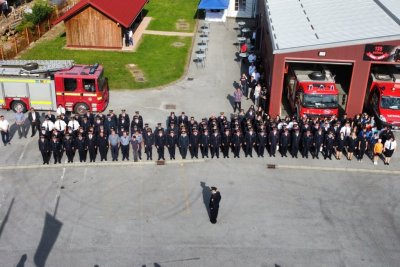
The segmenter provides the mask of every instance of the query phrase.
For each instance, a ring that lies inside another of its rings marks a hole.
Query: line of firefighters
[[[229,158],[231,151],[235,158],[239,158],[241,149],[246,157],[252,157],[254,149],[258,157],[263,157],[266,150],[272,158],[279,152],[283,158],[289,155],[296,159],[300,153],[303,158],[319,158],[321,153],[325,159],[332,159],[333,154],[339,160],[342,156],[342,152],[346,154],[348,160],[352,160],[354,154],[360,162],[366,153],[376,162],[382,152],[385,156],[385,164],[389,164],[390,158],[396,148],[396,142],[390,129],[377,130],[372,119],[366,114],[356,116],[353,120],[345,116],[339,119],[335,117],[328,118],[310,118],[304,117],[299,120],[288,117],[281,119],[278,115],[275,119],[270,117],[262,111],[256,112],[252,105],[246,113],[243,109],[228,120],[222,111],[219,116],[213,115],[198,122],[193,117],[189,117],[183,112],[177,117],[173,111],[166,121],[166,130],[160,122],[153,131],[146,122],[144,125],[142,116],[137,111],[131,121],[124,109],[118,117],[112,110],[108,115],[101,114],[95,115],[90,113],[82,117],[74,116],[70,118],[61,115],[57,119],[46,116],[40,131],[39,146],[43,159],[43,164],[48,164],[52,155],[55,163],[60,163],[65,151],[69,162],[73,162],[76,151],[79,155],[79,161],[86,162],[87,153],[91,162],[95,161],[99,152],[101,161],[106,160],[110,149],[113,162],[118,160],[119,151],[123,160],[129,160],[131,148],[135,162],[141,160],[143,147],[147,160],[153,160],[153,146],[157,150],[158,160],[165,160],[165,150],[168,150],[170,160],[175,159],[175,152],[178,147],[182,159],[186,159],[189,151],[191,158],[198,158],[200,153],[202,157],[219,158],[221,151],[224,158]]]

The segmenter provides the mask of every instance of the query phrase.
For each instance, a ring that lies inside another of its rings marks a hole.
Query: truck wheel
[[[32,62],[28,63],[27,63],[21,67],[23,68],[23,69],[28,71],[37,69],[39,67],[38,63]]]
[[[77,103],[74,108],[74,112],[77,114],[82,115],[86,113],[86,112],[90,110],[89,109],[88,105],[84,103]]]
[[[26,105],[21,101],[13,101],[11,105],[11,107],[14,112],[18,112],[20,109],[24,114],[27,110]]]

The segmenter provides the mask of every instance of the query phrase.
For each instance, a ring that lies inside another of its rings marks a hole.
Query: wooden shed
[[[82,0],[52,23],[56,24],[64,20],[66,32],[67,47],[86,48],[115,49],[121,49],[123,45],[123,36],[127,29],[131,28],[138,17],[141,18],[143,8],[148,0],[120,0],[116,1],[104,0]]]

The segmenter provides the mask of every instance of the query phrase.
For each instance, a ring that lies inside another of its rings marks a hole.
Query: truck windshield
[[[105,83],[104,72],[101,72],[101,73],[98,79],[98,89],[101,93],[103,91]]]
[[[400,110],[400,97],[386,96],[382,96],[381,101],[381,108],[386,109]]]
[[[304,94],[303,101],[303,102],[304,107],[313,108],[337,108],[338,106],[338,97],[337,95],[333,95],[313,94]]]

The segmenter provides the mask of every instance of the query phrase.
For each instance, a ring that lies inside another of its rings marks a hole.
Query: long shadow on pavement
[[[200,184],[202,188],[203,202],[205,207],[207,211],[207,213],[210,219],[209,201],[211,196],[210,186],[206,186],[205,182],[200,182]]]
[[[7,223],[11,210],[13,206],[14,200],[14,198],[12,198],[12,199],[9,206],[8,210],[0,226],[0,239],[1,237],[1,236],[5,226]]]

